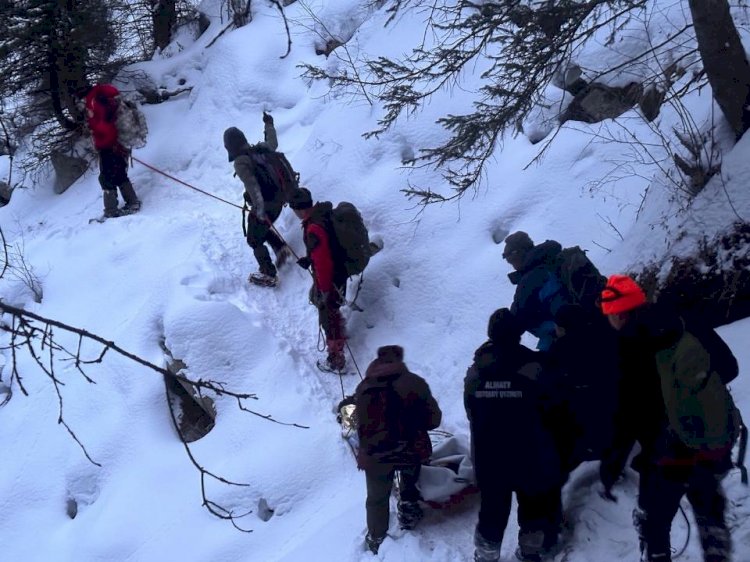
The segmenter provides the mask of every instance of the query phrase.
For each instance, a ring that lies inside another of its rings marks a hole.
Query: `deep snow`
[[[159,375],[113,354],[87,370],[97,383],[89,384],[69,366],[60,366],[65,418],[101,469],[91,464],[57,421],[58,401],[49,380],[22,354],[18,359],[29,397],[18,392],[0,412],[4,468],[0,474],[0,559],[9,560],[353,561],[375,559],[363,550],[365,486],[335,421],[334,408],[343,393],[354,390],[358,376],[340,378],[317,371],[317,317],[307,300],[308,275],[293,265],[281,270],[281,286],[272,292],[245,283],[255,264],[242,236],[239,210],[184,188],[136,163],[129,174],[144,204],[140,214],[90,225],[102,206],[96,166],[62,195],[53,194],[50,177],[14,194],[11,204],[0,210],[0,221],[10,244],[22,244],[27,261],[43,284],[44,298],[38,305],[24,284],[8,277],[0,281],[0,294],[7,302],[93,332],[159,365],[164,362],[159,340],[188,365],[187,376],[224,381],[230,389],[258,394],[251,407],[280,421],[310,426],[302,429],[271,423],[238,410],[232,398],[218,399],[217,427],[191,449],[201,464],[216,474],[250,486],[235,487],[209,482],[209,498],[239,513],[254,511],[238,523],[254,531],[248,535],[211,516],[201,505],[199,474],[190,463],[172,427]],[[464,75],[464,87],[440,94],[423,110],[374,141],[360,136],[375,127],[380,109],[301,80],[298,63],[341,64],[315,56],[316,28],[300,1],[287,8],[294,46],[288,59],[282,20],[273,6],[255,2],[253,22],[205,47],[223,27],[216,0],[203,3],[213,16],[211,28],[193,43],[185,34],[166,53],[136,67],[170,90],[183,80],[194,89],[157,106],[145,106],[150,142],[134,156],[220,197],[240,203],[241,184],[233,175],[220,139],[226,126],[239,126],[251,141],[262,137],[261,111],[273,113],[281,146],[317,199],[350,200],[360,208],[372,234],[386,244],[368,267],[358,302],[364,312],[346,311],[351,350],[362,370],[380,345],[395,343],[405,346],[407,366],[427,379],[445,414],[441,429],[466,438],[467,427],[462,400],[462,379],[492,311],[511,302],[513,291],[497,240],[513,230],[524,229],[538,242],[551,237],[566,245],[582,245],[605,274],[621,272],[665,251],[664,216],[709,234],[736,219],[727,202],[747,218],[748,138],[743,139],[724,158],[723,182],[714,179],[692,207],[696,214],[676,214],[652,167],[630,175],[592,191],[587,187],[610,171],[607,163],[631,157],[619,145],[591,142],[598,125],[566,127],[558,135],[540,164],[523,169],[540,151],[523,136],[507,139],[488,168],[485,186],[459,202],[419,210],[399,192],[409,180],[444,190],[438,172],[402,169],[401,157],[440,140],[444,134],[434,121],[441,113],[467,107],[475,78]],[[632,473],[619,489],[619,504],[605,503],[596,493],[597,465],[589,462],[575,472],[564,494],[575,525],[574,540],[557,562],[637,561],[637,542],[630,524],[635,482]],[[454,510],[430,510],[417,532],[393,531],[377,558],[388,561],[470,561],[477,503],[473,498]],[[310,5],[330,28],[354,34],[353,52],[405,51],[420,16],[406,16],[384,31],[384,13],[365,9],[365,0],[338,0]],[[734,472],[726,480],[737,562],[750,560],[747,490]],[[745,345],[750,319],[720,329],[738,356],[743,374],[732,388],[739,406],[750,416],[750,352]],[[597,44],[585,52],[584,61],[612,63],[643,43],[636,34],[616,49]],[[302,250],[299,222],[287,208],[276,225],[298,253]],[[702,91],[687,100],[698,123],[711,116],[710,92]],[[666,14],[656,11],[651,27],[678,25],[679,8]],[[517,528],[513,517],[504,541],[504,558],[511,561]],[[702,560],[694,526],[684,562]],[[651,134],[634,111],[625,115],[642,139]],[[682,547],[687,528],[678,517],[673,530],[674,547]],[[261,498],[275,511],[267,522],[257,517]],[[79,504],[75,520],[65,514],[69,497]],[[636,210],[648,186],[648,206],[636,221]],[[7,175],[8,160],[1,158],[0,177]]]

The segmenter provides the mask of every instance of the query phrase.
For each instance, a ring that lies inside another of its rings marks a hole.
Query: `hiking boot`
[[[524,562],[541,562],[542,558],[540,554],[525,553],[519,545],[515,552],[515,556],[519,561]]]
[[[122,216],[125,214],[119,208],[115,208],[113,209],[105,209],[104,212],[103,216],[106,218],[114,218]]]
[[[527,531],[519,531],[518,540],[519,544],[515,554],[518,559],[524,562],[542,562],[542,556],[545,552],[545,534],[543,530]]]
[[[253,273],[248,277],[248,281],[253,284],[260,286],[269,287],[276,287],[278,283],[278,279],[275,275],[273,276],[261,273]]]
[[[344,370],[346,363],[345,357],[343,352],[334,352],[328,354],[326,361],[327,365],[332,371],[339,372]]]
[[[141,207],[141,202],[140,200],[136,200],[135,202],[125,204],[122,209],[126,214],[130,214],[135,213],[139,211]]]
[[[292,256],[291,249],[285,244],[276,255],[275,265],[277,269],[282,267],[286,263],[287,263]]]
[[[377,554],[380,546],[384,540],[386,536],[378,537],[372,537],[369,532],[368,532],[365,538],[365,542],[366,546],[373,554]]]
[[[478,530],[475,530],[474,537],[474,543],[475,547],[474,558],[474,562],[498,562],[501,554],[501,541],[496,542],[488,540],[482,536]]]
[[[125,203],[124,210],[131,212],[137,212],[140,208],[140,202],[130,180],[127,180],[120,185],[120,192]]]
[[[121,216],[121,212],[118,207],[118,197],[116,189],[105,189],[102,191],[104,212],[104,217],[108,218]]]
[[[401,529],[408,530],[413,530],[423,517],[423,511],[417,502],[408,502],[404,501],[398,503],[398,518]]]

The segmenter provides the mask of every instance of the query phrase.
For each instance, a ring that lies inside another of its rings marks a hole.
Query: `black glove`
[[[273,122],[273,117],[268,113],[264,111],[263,112],[263,121],[265,124],[269,124],[273,125],[274,121]]]
[[[305,269],[309,269],[312,264],[312,262],[310,258],[306,256],[303,256],[297,260],[297,264],[302,268]]]
[[[247,192],[243,192],[243,198],[245,202],[248,206],[252,206],[253,203],[251,198],[249,194]]]

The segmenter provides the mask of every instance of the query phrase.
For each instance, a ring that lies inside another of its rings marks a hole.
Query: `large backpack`
[[[283,153],[271,150],[262,144],[250,146],[248,153],[254,164],[255,177],[258,182],[265,201],[275,201],[280,192],[283,201],[288,202],[292,193],[299,187],[299,174],[293,170],[291,165]]]
[[[404,461],[404,454],[408,446],[408,437],[404,426],[403,403],[401,398],[394,388],[392,382],[381,385],[368,387],[357,393],[355,403],[357,415],[358,434],[360,439],[360,450],[370,456],[377,458],[379,462],[389,462],[396,463]]]
[[[674,345],[656,352],[656,362],[659,373],[665,408],[671,428],[682,443],[691,449],[713,451],[731,447],[741,434],[746,441],[746,431],[739,411],[720,373],[715,370],[715,365],[727,362],[717,361],[696,335],[686,330]],[[743,458],[737,464],[742,469]],[[744,458],[744,449],[740,455]],[[743,470],[743,481],[746,476]]]
[[[606,284],[606,279],[587,256],[585,251],[578,246],[574,246],[560,251],[556,259],[556,273],[567,295],[572,303],[578,304],[587,309],[597,308],[597,302]]]
[[[348,277],[362,273],[369,262],[372,252],[370,245],[368,232],[361,215],[355,206],[348,202],[340,202],[331,212],[325,226],[328,233],[332,238],[332,248],[335,254],[334,259],[344,267]]]
[[[122,96],[116,97],[117,103],[116,119],[115,124],[117,129],[118,141],[122,146],[130,150],[142,148],[146,145],[148,130],[146,120],[144,115],[135,102]]]

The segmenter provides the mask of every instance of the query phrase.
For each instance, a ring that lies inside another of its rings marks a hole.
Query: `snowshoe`
[[[126,214],[119,209],[114,209],[113,211],[109,211],[100,216],[89,219],[89,224],[96,223],[103,223],[107,220],[113,218],[117,218],[125,215]]]
[[[319,370],[323,372],[337,374],[341,375],[348,374],[346,371],[346,365],[344,364],[337,366],[331,365],[328,360],[317,360],[316,364]]]
[[[248,282],[259,286],[268,287],[272,288],[278,286],[278,277],[264,274],[260,273],[252,273],[248,278]]]

